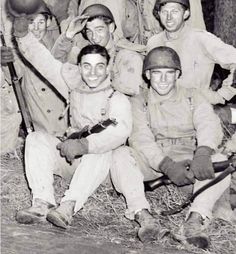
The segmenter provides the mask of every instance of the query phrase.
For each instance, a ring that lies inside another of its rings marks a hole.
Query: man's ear
[[[109,26],[109,30],[111,34],[115,31],[115,23],[113,22],[108,25]]]
[[[81,73],[81,66],[79,62],[78,64],[78,68],[80,73]]]
[[[180,76],[180,70],[176,70],[176,78],[177,80]]]
[[[190,10],[188,9],[186,9],[184,13],[184,14],[183,18],[184,16],[184,20],[187,20],[189,18],[190,14]]]
[[[146,78],[149,80],[151,79],[150,69],[149,71],[148,69],[145,73]]]

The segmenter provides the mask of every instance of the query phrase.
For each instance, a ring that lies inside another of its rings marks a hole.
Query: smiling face
[[[181,4],[177,3],[166,3],[166,4],[162,6],[158,14],[159,14],[160,19],[162,24],[168,32],[176,32],[182,28],[184,24],[185,21],[189,16],[190,15],[189,10],[185,10],[185,9]]]
[[[95,19],[87,22],[86,25],[86,35],[88,39],[91,44],[97,44],[101,46],[106,47],[109,41],[114,30],[114,25],[113,23],[109,24],[107,24],[101,19],[97,18]]]
[[[29,31],[31,31],[38,40],[42,40],[45,35],[47,31],[47,28],[49,20],[46,20],[45,16],[41,14],[36,14],[30,21],[30,23],[28,27]]]
[[[179,70],[176,70],[172,68],[154,68],[156,69],[148,70],[146,73],[147,78],[149,79],[152,87],[159,95],[163,96],[170,95],[174,92],[176,84],[176,81],[179,76],[180,73]]]
[[[91,89],[96,88],[107,78],[108,74],[108,70],[107,61],[105,57],[99,54],[94,54],[90,53],[92,54],[87,54],[82,56],[81,61],[79,65],[80,72],[81,72],[82,79]]]

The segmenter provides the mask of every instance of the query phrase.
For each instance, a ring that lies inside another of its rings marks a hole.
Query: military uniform
[[[52,185],[53,181],[53,173],[58,174],[70,180],[72,178],[69,189],[66,192],[62,202],[72,200],[76,200],[75,212],[82,208],[83,204],[87,199],[106,178],[112,165],[112,154],[115,149],[126,142],[126,140],[130,134],[132,126],[132,118],[130,105],[126,96],[118,92],[114,92],[110,85],[110,76],[100,85],[93,91],[81,80],[78,67],[69,63],[63,64],[53,58],[47,49],[29,34],[23,38],[19,39],[19,45],[24,55],[48,80],[52,82],[63,97],[70,100],[70,111],[72,128],[75,130],[80,130],[87,125],[91,127],[100,121],[108,118],[115,118],[117,122],[117,126],[110,126],[100,133],[93,134],[87,137],[88,143],[88,154],[83,155],[80,159],[76,159],[72,165],[68,164],[65,159],[60,156],[56,146],[59,142],[57,138],[50,135],[37,132],[31,134],[27,136],[25,157],[26,173],[34,199],[38,198],[55,205]]]
[[[168,33],[164,31],[150,38],[147,44],[147,50],[149,51],[155,47],[162,46],[172,47],[178,54],[181,60],[182,66],[182,75],[179,81],[180,85],[187,87],[193,87],[198,89],[212,104],[216,104],[220,103],[224,104],[225,100],[229,100],[236,95],[236,89],[231,86],[233,78],[233,71],[236,66],[236,50],[233,46],[226,44],[214,35],[205,31],[192,28],[186,24],[185,24],[183,28],[179,33],[177,38],[173,39],[168,37]],[[231,70],[231,74],[229,76],[223,83],[222,88],[217,91],[217,93],[209,89],[211,78],[215,64],[219,64],[224,68]]]
[[[216,150],[221,141],[223,136],[219,120],[209,103],[199,94],[195,91],[181,87],[178,87],[173,96],[167,100],[163,100],[151,87],[150,90],[131,99],[133,115],[133,128],[131,136],[129,140],[130,147],[119,148],[115,153],[116,164],[122,175],[127,171],[126,178],[131,180],[134,186],[136,182],[156,179],[162,175],[159,169],[160,162],[167,156],[176,161],[180,161],[186,159],[192,159],[196,146],[207,146]],[[230,184],[230,176],[219,183],[200,194],[194,201],[189,212],[194,211],[200,213],[205,218],[211,218],[212,214],[212,209],[216,201]],[[196,180],[194,187],[194,192],[210,180],[200,181]],[[121,163],[121,157],[125,163],[125,167],[130,169],[122,171]],[[212,159],[215,160],[224,159],[222,155],[214,155]],[[122,185],[122,191],[125,192],[126,185]],[[141,176],[137,171],[142,171]]]
[[[110,61],[111,69],[112,75],[111,73],[112,84],[115,89],[125,94],[131,95],[135,95],[139,93],[139,89],[143,82],[142,75],[141,77],[143,63],[142,56],[136,52],[128,49],[124,49],[117,47],[116,42],[111,38],[106,48],[111,58]],[[81,49],[80,47],[73,47],[73,41],[69,39],[63,33],[58,39],[52,51],[53,55],[58,59],[63,62],[67,62],[69,59],[69,62],[75,64],[77,61],[77,57]]]

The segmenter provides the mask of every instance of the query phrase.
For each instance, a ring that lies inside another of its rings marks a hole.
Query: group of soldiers
[[[115,189],[125,197],[127,208],[124,216],[139,223],[138,237],[143,242],[148,242],[158,239],[160,229],[157,218],[152,217],[150,205],[145,196],[144,182],[154,180],[163,175],[167,176],[175,186],[188,186],[193,193],[219,175],[215,173],[212,162],[228,159],[225,154],[236,151],[233,139],[224,146],[224,155],[219,148],[222,143],[223,135],[221,118],[232,124],[236,123],[236,112],[234,105],[220,108],[217,116],[212,105],[228,103],[236,94],[234,84],[236,64],[236,49],[205,30],[202,17],[191,19],[192,13],[201,13],[200,1],[178,0],[132,1],[139,10],[142,18],[135,31],[126,23],[120,19],[120,14],[127,9],[112,7],[111,1],[80,1],[80,5],[72,9],[75,13],[60,21],[61,29],[49,29],[55,26],[55,16],[43,1],[33,13],[20,13],[12,1],[7,1],[4,7],[12,28],[12,38],[14,42],[14,49],[1,45],[2,72],[4,76],[2,88],[10,89],[7,85],[10,79],[7,64],[14,61],[18,75],[22,80],[22,90],[35,129],[26,136],[24,157],[26,175],[32,194],[32,206],[17,212],[16,219],[19,223],[31,224],[46,221],[65,229],[71,225],[74,216],[83,206],[89,197],[109,177]],[[231,174],[226,177],[197,196],[191,205],[182,228],[181,236],[191,244],[204,249],[209,248],[210,240],[205,230],[211,218],[214,205],[231,183]],[[229,75],[223,82],[221,87],[215,91],[210,88],[211,77],[216,63],[229,70]],[[56,204],[53,186],[53,174],[59,175],[68,181],[69,185],[60,204]],[[89,130],[99,122],[103,129],[98,132],[91,132],[86,137],[70,138],[70,134],[80,131]],[[9,115],[8,108],[14,111],[6,98],[2,111]],[[12,121],[18,126],[21,120],[18,114]],[[101,125],[109,119],[113,123],[106,126]],[[71,1],[69,6],[79,2]],[[7,137],[6,130],[2,137]]]

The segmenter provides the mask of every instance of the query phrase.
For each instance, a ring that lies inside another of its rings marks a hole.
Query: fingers
[[[82,23],[88,21],[86,20],[90,17],[86,15],[80,15],[82,16],[78,16],[71,20],[73,21],[70,22],[77,23],[78,21],[82,21]]]

